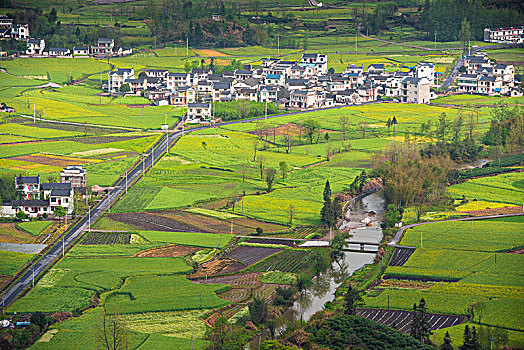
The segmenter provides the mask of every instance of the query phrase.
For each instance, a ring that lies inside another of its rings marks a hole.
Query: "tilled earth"
[[[147,230],[156,231],[179,232],[202,232],[199,228],[190,225],[183,222],[177,221],[166,217],[148,213],[140,212],[136,213],[115,213],[107,214],[107,217],[113,220],[128,224]],[[210,231],[203,231],[208,232]]]

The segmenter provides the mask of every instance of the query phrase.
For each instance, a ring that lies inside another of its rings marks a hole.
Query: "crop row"
[[[99,232],[89,232],[82,241],[81,244],[86,245],[92,245],[121,244],[130,244],[131,234],[127,233],[121,233]]]

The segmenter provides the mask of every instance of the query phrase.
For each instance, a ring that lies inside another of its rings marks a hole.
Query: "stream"
[[[366,246],[364,252],[345,252],[345,257],[341,264],[333,263],[331,268],[315,277],[312,282],[312,286],[303,292],[290,309],[286,313],[286,319],[302,319],[306,321],[314,314],[322,309],[326,302],[334,300],[336,290],[349,276],[366,265],[373,263],[378,247],[374,246]],[[385,202],[381,191],[369,195],[357,201],[348,207],[343,223],[339,229],[348,229],[351,235],[348,241],[379,243],[382,239],[382,230],[380,226],[385,210]],[[261,336],[255,338],[250,341],[246,349],[258,349],[259,343],[266,338],[267,332],[263,330]],[[360,244],[348,244],[348,250],[360,250]],[[366,218],[371,221],[370,226],[362,223]]]

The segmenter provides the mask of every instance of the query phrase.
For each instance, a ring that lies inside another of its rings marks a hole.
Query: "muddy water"
[[[313,279],[313,284],[295,303],[293,307],[297,318],[301,318],[307,321],[313,314],[321,310],[326,302],[332,301],[336,290],[344,280],[356,271],[364,266],[373,262],[377,250],[377,246],[365,246],[365,252],[345,252],[345,257],[340,266],[336,263],[333,264],[332,268]],[[350,206],[345,215],[345,220],[340,229],[349,229],[351,236],[348,242],[355,241],[362,242],[379,243],[382,239],[382,230],[380,226],[385,210],[385,203],[381,192],[376,192],[365,197]],[[349,244],[348,249],[360,249],[360,244]],[[368,227],[364,222],[360,222],[364,220],[371,221]]]

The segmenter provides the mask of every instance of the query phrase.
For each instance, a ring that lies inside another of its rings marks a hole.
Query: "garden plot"
[[[258,262],[278,252],[282,251],[282,249],[274,248],[251,247],[245,246],[240,246],[229,252],[226,256],[242,262],[249,266]]]
[[[227,300],[232,303],[236,303],[244,301],[250,296],[250,290],[247,288],[234,288],[227,291],[219,294],[218,296],[223,299]]]
[[[415,250],[416,249],[395,247],[395,249],[389,264],[389,266],[402,266],[404,265]]]
[[[245,241],[246,243],[263,244],[283,245],[291,247],[295,246],[302,242],[302,240],[298,240],[298,241],[291,239],[282,239],[262,238],[252,238]]]
[[[149,249],[135,254],[136,257],[181,257],[189,255],[195,253],[201,249],[196,247],[191,247],[179,245],[170,245],[167,246]]]
[[[124,233],[102,232],[89,232],[84,238],[80,244],[85,245],[97,245],[120,244],[130,244],[131,238],[131,233]]]
[[[199,232],[199,229],[191,225],[189,225],[181,221],[177,221],[163,216],[151,214],[149,213],[139,212],[137,213],[128,213],[106,214],[109,219],[138,227],[142,229],[156,231],[179,232]]]
[[[247,273],[243,274],[228,276],[222,276],[204,279],[192,280],[197,283],[208,284],[217,284],[215,283],[225,284],[233,286],[255,286],[260,284],[259,277],[260,273]]]
[[[189,278],[204,278],[208,276],[217,276],[235,273],[245,268],[244,264],[236,260],[225,257],[222,257],[200,265],[197,271],[190,275]]]
[[[398,330],[403,333],[407,334],[410,332],[413,315],[410,311],[389,310],[377,309],[368,309],[364,308],[356,310],[356,315],[364,317],[387,326]],[[467,317],[461,316],[434,314],[427,314],[428,322],[432,330],[436,330],[457,325],[465,321]]]

